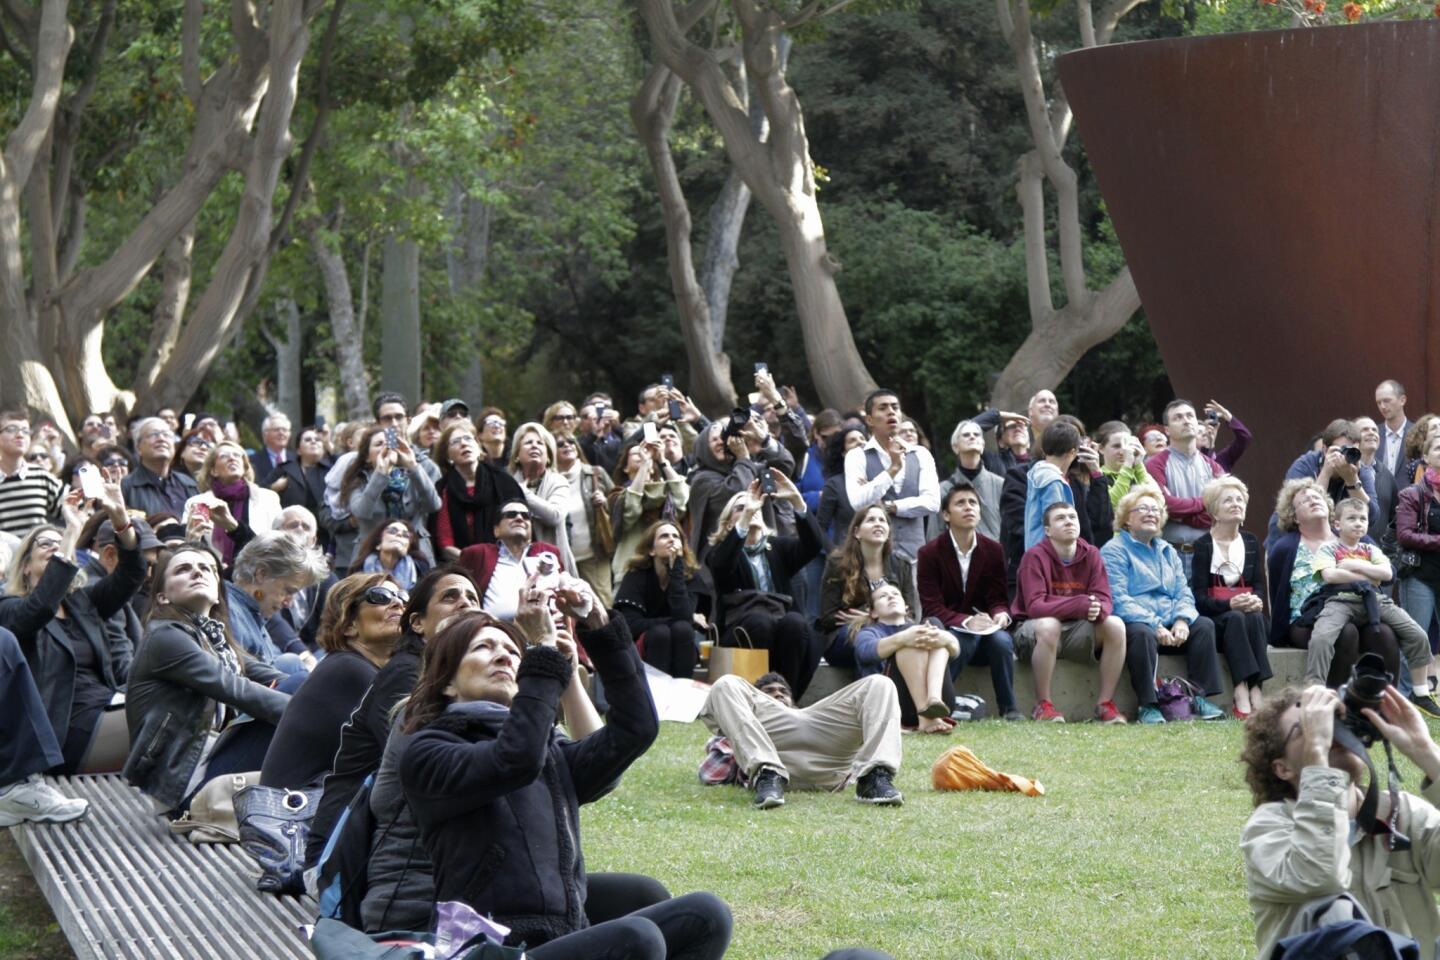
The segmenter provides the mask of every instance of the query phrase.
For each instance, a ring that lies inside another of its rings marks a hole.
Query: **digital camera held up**
[[[1339,688],[1338,693],[1345,707],[1341,722],[1348,728],[1368,747],[1377,741],[1383,741],[1384,737],[1361,712],[1366,706],[1379,712],[1381,696],[1394,679],[1393,675],[1386,671],[1382,657],[1374,653],[1365,653],[1357,661],[1347,682]]]

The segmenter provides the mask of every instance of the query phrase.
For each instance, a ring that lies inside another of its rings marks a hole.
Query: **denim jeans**
[[[1009,632],[1002,630],[983,636],[964,632],[951,626],[951,631],[960,643],[960,655],[951,661],[950,671],[952,680],[957,681],[965,666],[972,664],[989,666],[996,697],[996,711],[999,716],[1016,709],[1014,690],[1015,657],[1013,640]]]

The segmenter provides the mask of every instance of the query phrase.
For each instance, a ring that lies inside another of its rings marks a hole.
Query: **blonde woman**
[[[195,479],[200,493],[186,504],[186,514],[192,513],[195,503],[212,504],[218,499],[228,507],[230,516],[253,531],[271,530],[282,509],[280,495],[257,484],[252,465],[243,447],[230,441],[222,441],[214,446],[206,457]],[[217,524],[212,534],[213,543],[227,568],[233,560],[237,548],[232,538],[222,525]]]
[[[565,570],[573,575],[576,568],[570,545],[566,521],[569,512],[570,484],[555,468],[556,452],[554,437],[539,423],[531,421],[518,426],[512,437],[509,467],[511,475],[521,487],[528,507],[532,515],[532,531],[534,540],[552,544],[559,549]]]

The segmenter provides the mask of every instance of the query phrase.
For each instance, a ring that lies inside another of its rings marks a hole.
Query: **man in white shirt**
[[[1397,380],[1387,379],[1377,386],[1375,394],[1376,404],[1383,422],[1378,459],[1392,475],[1396,474],[1405,464],[1404,447],[1405,438],[1414,424],[1406,418],[1405,407],[1407,400],[1404,387]]]
[[[875,503],[882,503],[891,518],[893,547],[895,553],[913,562],[925,540],[925,520],[939,510],[939,481],[933,457],[924,447],[906,445],[896,435],[901,421],[901,404],[894,390],[878,389],[865,398],[864,410],[871,437],[866,444],[847,453],[844,462],[847,495],[852,508],[858,512]]]

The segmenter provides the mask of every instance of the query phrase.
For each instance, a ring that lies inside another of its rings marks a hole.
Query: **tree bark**
[[[301,315],[297,304],[293,298],[285,297],[275,301],[275,311],[282,327],[278,334],[270,331],[262,324],[261,333],[276,352],[276,390],[275,405],[278,410],[288,416],[294,424],[302,423],[301,408],[301,376],[303,345],[303,335]]]
[[[342,256],[328,246],[318,226],[310,231],[309,239],[312,253],[324,284],[331,328],[336,344],[337,364],[342,385],[343,417],[348,420],[365,419],[369,414],[369,386],[363,359],[363,336],[357,327],[348,275]]]
[[[1139,296],[1127,266],[1099,292],[1090,289],[1084,267],[1082,226],[1080,222],[1078,176],[1062,155],[1073,118],[1062,91],[1047,99],[1040,67],[1040,57],[1032,32],[1029,0],[996,0],[997,19],[1014,56],[1033,147],[1017,163],[1017,199],[1022,209],[1030,332],[1002,371],[992,391],[991,404],[1006,409],[1022,409],[1037,390],[1056,388],[1087,350],[1116,334],[1140,306]],[[1082,45],[1092,46],[1109,42],[1121,18],[1138,4],[1139,0],[1113,0],[1103,8],[1097,24],[1090,0],[1077,0]],[[1057,245],[1066,305],[1056,309],[1051,293],[1045,183],[1055,192]]]
[[[640,9],[658,62],[674,72],[695,92],[721,134],[732,165],[778,225],[795,296],[811,377],[825,405],[843,409],[856,406],[875,385],[859,354],[833,277],[839,266],[827,251],[800,103],[785,79],[780,51],[787,24],[775,10],[759,7],[751,0],[732,0],[741,28],[745,67],[772,129],[769,143],[758,142],[741,98],[712,52],[690,42],[670,0],[640,0]]]
[[[381,294],[382,388],[401,393],[409,403],[414,403],[421,395],[421,341],[419,295],[419,247],[415,241],[392,235],[385,239],[382,254],[382,289]]]
[[[696,277],[691,239],[692,221],[667,138],[683,84],[680,78],[664,65],[655,64],[631,104],[632,121],[642,141],[655,176],[665,226],[669,272],[677,306],[689,367],[689,394],[702,409],[714,416],[735,406],[736,396],[730,378],[730,363],[712,330],[712,319],[705,294]]]
[[[139,392],[147,392],[153,387],[160,370],[172,353],[181,328],[192,285],[192,260],[196,227],[193,220],[167,246],[162,263],[162,277],[161,292],[154,309],[151,332],[146,352],[137,371],[135,389]]]

